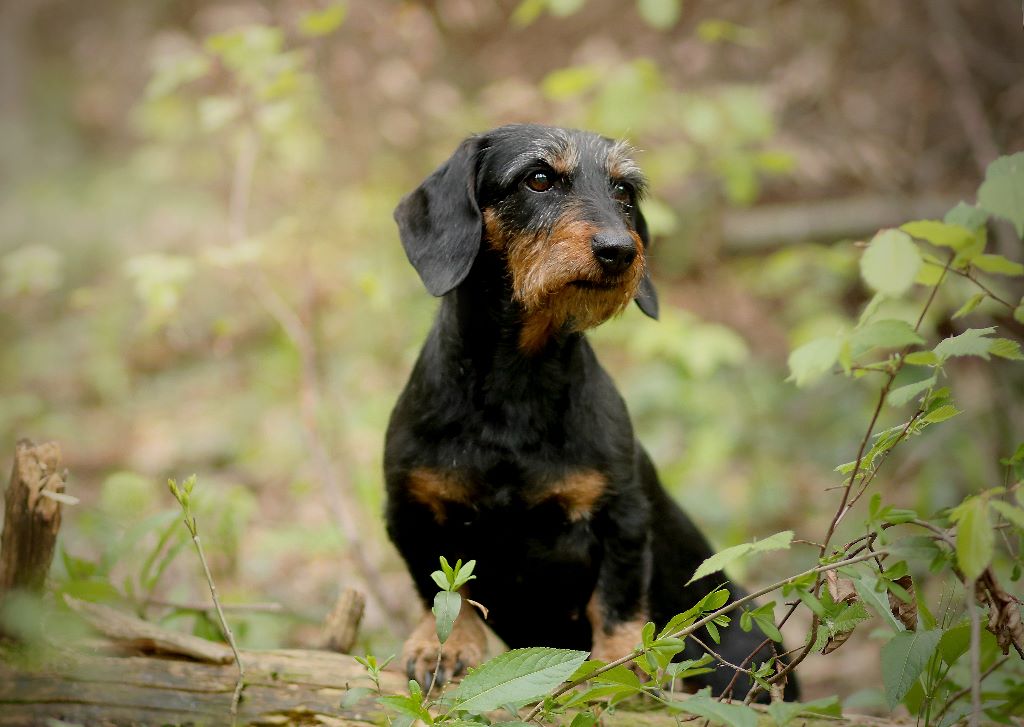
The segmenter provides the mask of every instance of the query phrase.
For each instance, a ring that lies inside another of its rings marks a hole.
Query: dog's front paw
[[[468,667],[475,667],[482,662],[486,647],[486,634],[484,626],[472,608],[464,606],[447,641],[442,645],[437,638],[434,618],[429,612],[425,615],[404,644],[402,658],[408,677],[416,680],[427,694],[435,683],[438,687],[452,678],[461,676]]]
[[[606,629],[603,624],[597,624],[593,633],[593,644],[590,658],[608,663],[625,656],[630,653],[641,644],[642,638],[641,633],[645,622],[642,619],[621,623]],[[634,661],[626,665],[642,679],[646,679],[647,675]]]

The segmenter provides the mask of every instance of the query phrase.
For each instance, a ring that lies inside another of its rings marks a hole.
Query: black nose
[[[625,271],[635,259],[637,252],[636,245],[632,237],[628,235],[603,232],[599,232],[592,237],[592,251],[606,273],[615,274]]]

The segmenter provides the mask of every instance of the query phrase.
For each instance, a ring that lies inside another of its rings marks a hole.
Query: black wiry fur
[[[428,290],[442,299],[439,313],[389,423],[385,453],[388,530],[428,606],[437,589],[428,574],[437,568],[438,557],[476,559],[478,579],[469,583],[468,595],[491,609],[487,624],[511,647],[542,645],[589,650],[627,626],[653,620],[659,628],[723,582],[720,574],[686,585],[697,565],[712,554],[707,541],[661,486],[647,454],[637,441],[624,403],[584,337],[572,308],[550,328],[525,341],[525,327],[563,292],[551,293],[539,309],[527,307],[528,292],[515,289],[513,245],[540,238],[561,226],[577,235],[610,236],[616,244],[640,244],[636,252],[642,258],[649,239],[638,203],[644,181],[622,146],[589,133],[534,126],[509,126],[467,139],[448,161],[400,203],[395,213],[405,250]],[[621,285],[650,317],[657,316],[657,297],[640,259],[631,283],[593,263],[592,241],[563,238],[571,261],[587,271],[568,300],[584,300],[588,290]],[[730,627],[723,629],[720,653],[732,663],[741,663],[763,639],[759,634],[742,632],[737,612]],[[437,651],[422,650],[431,637],[427,627],[407,655],[410,675],[430,683],[423,668]],[[722,666],[693,681],[720,693],[734,676],[733,669]],[[466,647],[440,672],[441,680],[460,670],[479,654]],[[538,170],[556,180],[554,188],[536,193],[524,183]],[[751,684],[743,674],[736,680],[735,693],[742,696]],[[616,199],[610,190],[617,181],[629,195]],[[701,652],[690,640],[685,655],[693,658]],[[789,680],[787,698],[796,696],[795,681]],[[744,592],[730,584],[734,598]]]

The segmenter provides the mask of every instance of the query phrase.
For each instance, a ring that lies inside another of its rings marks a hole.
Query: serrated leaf
[[[748,706],[740,704],[728,704],[719,702],[711,697],[709,688],[706,688],[684,700],[672,701],[666,705],[672,710],[695,715],[719,724],[727,725],[727,727],[757,727],[758,713]]]
[[[1021,351],[1020,344],[1013,340],[1000,338],[994,340],[989,349],[989,353],[1002,358],[1012,360],[1024,360],[1024,356]]]
[[[901,230],[914,237],[928,242],[934,245],[949,248],[958,251],[963,249],[975,242],[976,236],[972,230],[957,224],[953,224],[931,220],[920,220],[906,223],[900,226]]]
[[[937,381],[937,374],[934,374],[922,380],[901,386],[890,391],[886,400],[889,405],[896,407],[901,406],[911,401],[917,396],[933,387]]]
[[[984,254],[976,256],[972,259],[971,264],[984,272],[996,274],[1015,276],[1024,275],[1024,264],[1010,260],[998,254]]]
[[[853,347],[855,356],[879,347],[884,348],[894,348],[923,343],[924,339],[905,321],[893,319],[883,319],[868,324],[854,331],[850,336],[850,342]]]
[[[752,554],[774,550],[787,549],[791,546],[792,539],[794,535],[793,531],[783,531],[761,540],[729,547],[713,555],[700,564],[687,584],[711,574],[722,570],[731,563]]]
[[[793,381],[797,387],[802,387],[816,380],[829,371],[838,359],[841,347],[841,342],[838,338],[830,337],[813,340],[797,348],[789,355],[788,362],[791,373],[787,380]]]
[[[977,293],[970,298],[953,314],[952,318],[957,319],[967,315],[972,312],[984,301],[987,296],[985,293]]]
[[[435,596],[432,611],[435,617],[435,625],[438,638],[441,643],[445,643],[450,635],[457,617],[461,608],[462,599],[458,593],[446,591],[439,591]]]
[[[994,551],[994,531],[990,523],[988,502],[986,498],[974,496],[968,498],[962,503],[951,510],[950,517],[957,525],[956,552],[957,562],[965,578],[969,581],[977,579],[988,566],[992,559]]]
[[[985,225],[988,219],[988,213],[961,200],[957,205],[950,210],[944,217],[944,222],[948,224],[958,225],[969,230],[977,230]]]
[[[891,710],[904,699],[935,651],[942,635],[942,631],[937,629],[929,631],[904,631],[895,635],[882,649],[881,654],[882,673],[888,706]]]
[[[455,707],[473,714],[478,714],[500,708],[506,704],[520,705],[544,695],[555,688],[571,675],[587,658],[587,652],[543,647],[510,650],[486,662],[466,676],[451,694]]]
[[[942,359],[959,356],[978,356],[986,360],[989,360],[989,350],[993,340],[987,338],[996,331],[995,326],[982,329],[969,329],[958,335],[944,339],[935,346],[934,353]]]
[[[907,234],[898,230],[888,229],[880,232],[875,235],[861,259],[860,268],[863,279],[870,288],[889,297],[899,297],[912,286],[922,262],[919,250]]]
[[[1019,237],[1024,238],[1024,151],[1011,155],[998,158],[990,164],[986,171],[986,177],[978,191],[978,206],[990,213],[1000,216],[1013,224]]]

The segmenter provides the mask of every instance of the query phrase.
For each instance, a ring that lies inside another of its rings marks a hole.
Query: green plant
[[[212,575],[200,540],[196,518],[193,509],[193,494],[196,483],[196,476],[192,475],[184,481],[180,488],[174,479],[168,479],[168,488],[179,504],[184,514],[183,521],[190,535],[198,555],[223,634],[231,648],[238,671],[238,675],[230,706],[230,712],[233,725],[237,720],[239,703],[244,685],[245,673],[243,663],[238,650],[232,630],[225,616],[216,591],[216,586]]]

